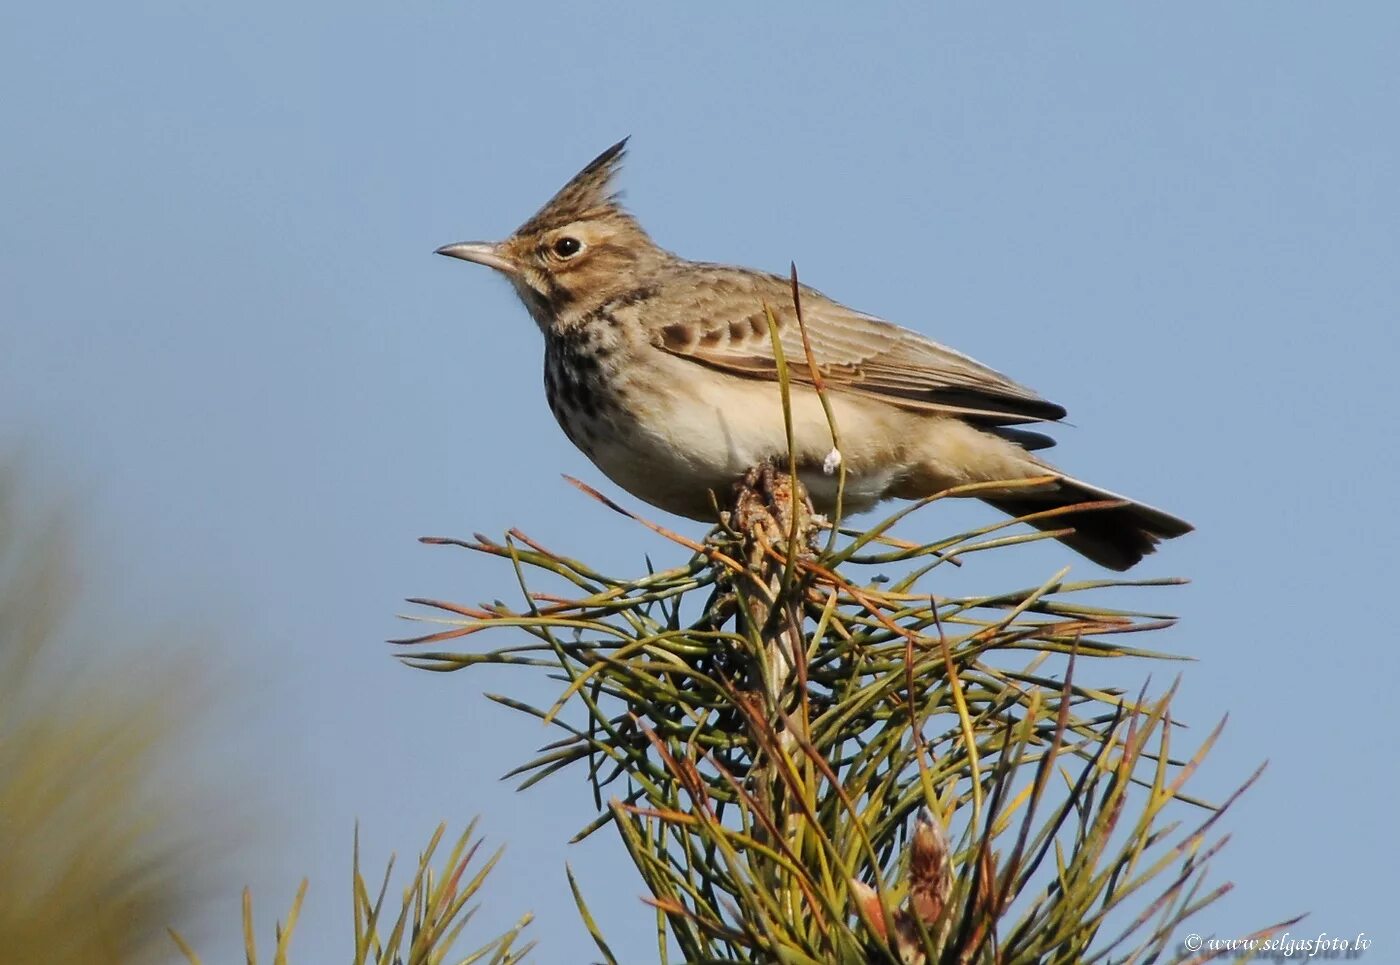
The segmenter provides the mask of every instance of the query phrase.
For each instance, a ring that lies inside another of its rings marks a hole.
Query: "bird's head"
[[[624,210],[610,187],[625,152],[626,138],[601,153],[552,197],[538,212],[501,242],[463,242],[440,247],[436,253],[486,265],[506,275],[535,319],[544,330],[585,313],[607,299],[635,287],[649,269],[670,256],[654,244],[632,215]]]

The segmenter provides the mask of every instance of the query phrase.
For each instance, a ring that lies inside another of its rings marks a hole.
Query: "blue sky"
[[[1183,514],[1200,532],[1169,545],[1140,572],[1191,577],[1192,585],[1136,598],[1184,619],[1154,643],[1192,657],[1175,713],[1202,735],[1227,710],[1232,720],[1197,789],[1220,796],[1267,757],[1270,772],[1225,823],[1235,837],[1214,868],[1238,888],[1200,921],[1226,938],[1305,910],[1297,935],[1369,933],[1381,958],[1395,954],[1394,649],[1382,619],[1400,546],[1392,505],[1400,465],[1392,420],[1400,296],[1400,7],[1390,4],[974,5],[732,5],[639,11],[619,5],[264,3],[9,4],[0,18],[0,447],[26,446],[41,484],[80,495],[90,619],[132,613],[170,629],[185,649],[210,656],[235,721],[190,771],[259,815],[251,844],[228,859],[230,886],[199,935],[212,958],[236,949],[237,881],[252,884],[266,924],[306,873],[313,882],[297,947],[307,962],[347,953],[349,839],[358,817],[371,859],[415,852],[437,822],[481,814],[488,837],[509,847],[481,920],[503,924],[533,908],[544,961],[570,960],[587,939],[567,896],[563,858],[580,871],[605,931],[626,960],[646,961],[652,926],[620,849],[606,834],[564,853],[590,805],[581,779],[567,774],[521,795],[495,779],[548,736],[479,696],[486,689],[542,697],[540,686],[508,673],[427,675],[395,665],[382,639],[403,634],[401,598],[424,594],[469,602],[512,592],[509,573],[459,551],[419,546],[416,536],[498,533],[515,524],[562,551],[598,543],[601,567],[624,572],[668,547],[575,494],[558,474],[604,481],[554,426],[541,393],[539,336],[503,281],[430,253],[443,242],[508,233],[597,151],[630,133],[627,201],[660,243],[685,255],[800,273],[831,296],[946,341],[1067,405],[1072,422],[1054,455],[1076,474]],[[1044,544],[984,561],[958,578],[987,589],[1038,582],[1067,561],[1085,575],[1095,568]],[[1177,667],[1115,665],[1124,685],[1167,680]],[[992,516],[970,505],[916,522],[941,529]]]

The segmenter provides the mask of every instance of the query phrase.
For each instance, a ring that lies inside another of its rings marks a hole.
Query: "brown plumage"
[[[1086,503],[1122,503],[1060,514],[1032,525],[1076,530],[1061,541],[1094,561],[1118,570],[1129,568],[1161,540],[1190,532],[1191,526],[1174,516],[1068,477],[1030,453],[1054,445],[1051,437],[1024,426],[1061,420],[1066,410],[972,359],[914,332],[842,306],[813,289],[801,288],[801,310],[815,361],[829,394],[844,445],[838,455],[808,367],[788,278],[742,268],[686,261],[658,247],[610,191],[624,152],[625,140],[601,154],[503,242],[448,245],[438,252],[491,266],[507,276],[546,338],[545,388],[551,408],[565,433],[615,482],[655,506],[698,519],[713,518],[713,497],[757,462],[786,457],[787,445],[766,310],[772,310],[793,384],[791,409],[800,472],[819,508],[829,509],[836,498],[831,461],[839,457],[848,475],[844,509],[859,512],[887,498],[919,498],[956,485],[1054,477],[1042,486],[979,492],[981,499],[1015,516]]]

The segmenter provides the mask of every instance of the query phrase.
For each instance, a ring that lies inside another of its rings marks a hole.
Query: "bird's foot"
[[[749,470],[734,486],[733,510],[728,514],[728,524],[747,541],[777,548],[786,546],[791,538],[800,552],[811,552],[820,523],[803,483],[770,463],[765,462]]]

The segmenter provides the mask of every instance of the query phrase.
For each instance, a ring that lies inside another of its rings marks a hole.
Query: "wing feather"
[[[963,354],[873,316],[852,311],[810,289],[802,289],[802,311],[813,355],[824,382],[832,389],[880,397],[900,406],[942,411],[992,426],[1062,420],[1065,409]],[[704,320],[673,324],[658,329],[655,342],[666,351],[708,367],[747,377],[776,381],[778,374],[763,303],[772,309],[792,380],[808,384],[813,382],[786,279],[745,273],[746,277],[691,296],[686,315]],[[754,288],[751,301],[735,288]],[[767,285],[739,283],[757,277]]]

